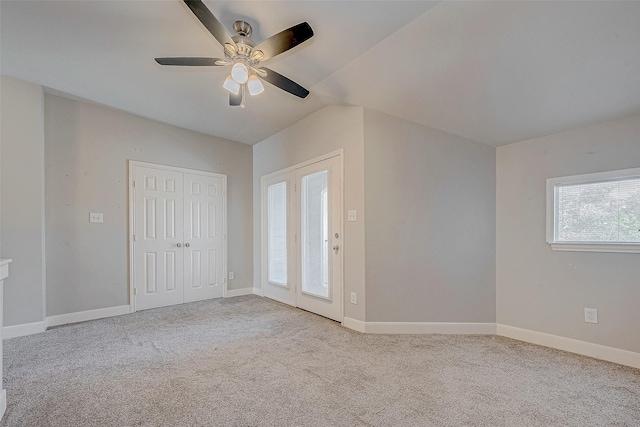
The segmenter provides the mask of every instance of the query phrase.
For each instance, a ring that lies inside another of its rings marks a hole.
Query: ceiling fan
[[[261,79],[283,90],[303,99],[309,94],[308,90],[284,76],[259,64],[289,50],[311,38],[314,34],[312,29],[308,23],[304,22],[282,31],[256,45],[251,39],[252,30],[251,25],[244,21],[236,21],[233,26],[236,36],[230,36],[226,29],[201,0],[182,0],[219,43],[223,46],[225,58],[187,57],[176,57],[154,58],[159,65],[180,66],[232,66],[230,74],[224,82],[223,87],[230,92],[229,102],[230,106],[239,106],[244,108],[245,94],[248,90],[250,95],[256,95],[265,91]]]

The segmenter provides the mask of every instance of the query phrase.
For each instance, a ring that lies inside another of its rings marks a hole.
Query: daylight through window
[[[551,243],[640,244],[640,169],[637,176],[615,176],[617,173],[594,174],[577,177],[555,178],[548,181],[548,190],[552,190],[553,198],[553,226]],[[620,171],[620,175],[624,172],[634,172],[638,170]],[[601,179],[608,176],[608,179]]]
[[[268,186],[268,280],[273,284],[287,286],[287,182],[281,182]]]
[[[640,243],[640,178],[634,179],[574,185],[568,185],[556,186],[556,241],[563,242],[607,242]]]

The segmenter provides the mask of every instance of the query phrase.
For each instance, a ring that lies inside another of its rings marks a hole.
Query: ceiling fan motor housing
[[[252,40],[247,37],[239,36],[232,36],[233,41],[236,43],[236,51],[239,56],[249,57],[255,44]]]
[[[251,25],[245,21],[239,20],[234,22],[233,28],[237,35],[231,37],[237,46],[237,51],[238,55],[243,56],[249,57],[253,48],[255,44],[251,39],[252,29]]]

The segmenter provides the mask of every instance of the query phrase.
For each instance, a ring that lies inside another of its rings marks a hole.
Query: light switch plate
[[[229,275],[229,280],[234,280],[235,276],[234,272],[229,272],[228,277]]]
[[[357,220],[357,211],[355,210],[348,210],[348,216],[347,221],[352,222],[358,221]]]
[[[103,213],[90,213],[90,222],[93,223],[103,223]]]

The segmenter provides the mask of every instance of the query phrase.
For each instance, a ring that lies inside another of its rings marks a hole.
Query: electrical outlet
[[[598,322],[598,316],[597,309],[588,308],[584,308],[584,314],[585,322],[589,323],[593,323],[597,324]]]
[[[355,292],[351,292],[351,301],[350,299],[351,304],[357,304],[357,296]]]
[[[348,210],[348,216],[347,221],[349,222],[353,222],[357,221],[357,211],[355,210]]]
[[[234,280],[235,276],[234,272],[229,272],[229,280]]]
[[[93,223],[103,223],[103,213],[90,213],[90,222]]]

